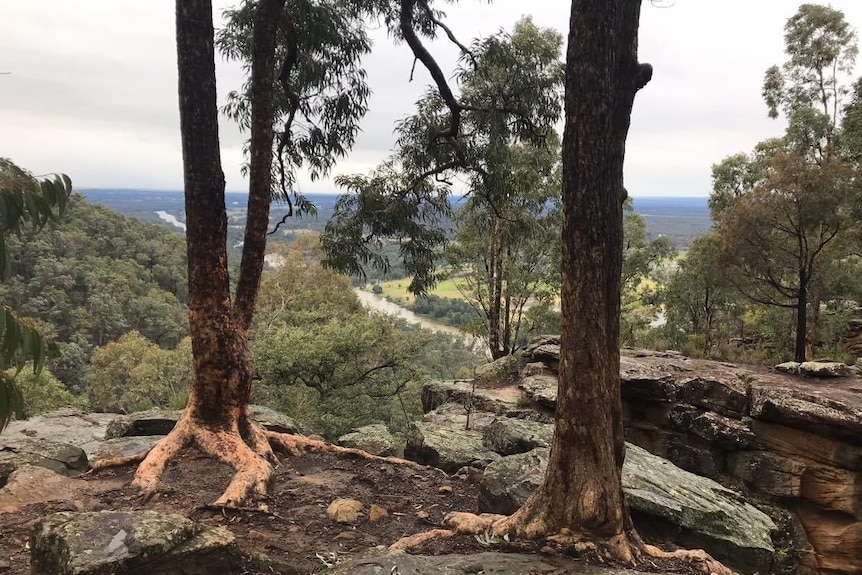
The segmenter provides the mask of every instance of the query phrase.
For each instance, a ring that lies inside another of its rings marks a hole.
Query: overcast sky
[[[165,0],[0,0],[0,97],[0,154],[37,173],[68,172],[77,187],[181,190],[182,174],[177,105],[173,2]],[[793,0],[676,0],[671,7],[657,8],[644,1],[640,32],[640,60],[654,65],[654,78],[636,99],[627,151],[626,185],[633,196],[704,196],[710,192],[710,166],[729,154],[750,150],[757,141],[783,132],[783,122],[768,119],[760,94],[763,73],[769,65],[783,63],[783,25],[801,3]],[[382,30],[376,30],[374,52],[366,61],[373,97],[353,154],[335,168],[335,173],[364,172],[376,165],[391,150],[393,122],[411,112],[411,107],[428,82],[428,75],[419,72],[412,83],[408,82],[412,60],[407,46],[393,46]],[[538,25],[568,29],[569,3],[564,0],[497,0],[491,5],[478,0],[463,0],[448,9],[448,23],[463,41],[509,28],[522,15],[531,14]],[[242,136],[225,120],[220,134],[228,191],[243,191],[246,185],[240,173]],[[219,64],[218,77],[220,94],[239,87],[242,75],[237,66]],[[843,11],[854,29],[862,25],[862,1],[836,0],[830,5]],[[452,47],[441,42],[431,47],[446,69],[451,69],[456,54]],[[337,192],[331,182],[300,181],[305,192]],[[217,13],[236,2],[215,0]]]

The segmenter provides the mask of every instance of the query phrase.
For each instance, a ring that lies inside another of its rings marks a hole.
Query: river
[[[155,212],[158,216],[161,219],[176,227],[181,228],[185,233],[186,229],[186,223],[179,221],[174,215],[162,210],[160,210]]]
[[[457,328],[440,323],[419,315],[377,295],[354,287],[354,291],[361,302],[368,307],[381,312],[401,318],[409,322],[430,330],[448,334],[461,339],[467,346],[476,351],[481,351],[486,347],[484,342],[479,338],[465,333]]]

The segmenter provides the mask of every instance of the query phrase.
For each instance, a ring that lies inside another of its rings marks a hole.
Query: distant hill
[[[635,212],[644,217],[651,237],[666,235],[677,248],[686,247],[693,237],[709,229],[711,221],[706,197],[637,197],[633,200]],[[185,220],[183,194],[178,191],[161,191],[126,189],[77,189],[89,202],[102,205],[121,214],[152,222],[157,222],[177,230],[177,226],[165,221],[172,215],[179,223]],[[307,198],[318,207],[318,216],[291,220],[283,225],[284,230],[310,229],[321,231],[332,213],[337,196],[333,194],[309,194]],[[244,221],[247,193],[227,193],[226,198],[231,226],[239,237]],[[273,223],[279,221],[286,212],[284,207],[275,205],[272,211]],[[161,219],[157,212],[163,212]]]

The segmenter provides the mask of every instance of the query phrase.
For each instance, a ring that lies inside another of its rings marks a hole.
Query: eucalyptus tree
[[[12,270],[7,248],[6,238],[12,235],[18,236],[39,230],[63,212],[72,190],[71,180],[66,175],[57,175],[39,180],[6,158],[0,158],[0,279],[6,279]],[[56,354],[56,347],[42,336],[32,322],[18,317],[10,307],[0,302],[0,432],[15,413],[23,414],[23,398],[13,382],[7,367],[15,366],[20,370],[27,361],[31,361],[34,373],[38,375],[47,357]]]
[[[278,0],[248,1],[228,15],[227,31],[217,39],[227,55],[248,61],[249,80],[242,93],[231,96],[225,111],[239,120],[249,133],[248,156],[249,200],[239,273],[232,291],[227,258],[227,224],[224,177],[220,157],[215,67],[216,40],[210,0],[177,0],[176,15],[180,121],[184,171],[189,319],[194,369],[188,405],[173,431],[146,454],[103,462],[101,467],[140,460],[133,484],[149,494],[157,490],[167,462],[187,446],[194,445],[210,456],[232,466],[236,472],[216,505],[238,505],[264,497],[276,459],[269,442],[274,440],[290,451],[297,442],[267,434],[247,417],[253,371],[249,337],[263,266],[271,201],[279,197],[300,211],[310,209],[292,186],[295,169],[309,169],[313,177],[324,175],[351,146],[366,105],[367,89],[359,59],[369,46],[362,25],[363,17],[380,17],[444,86],[445,78],[419,37],[445,30],[440,13],[424,0],[319,2]],[[456,141],[460,135],[459,122],[452,122],[446,141]]]
[[[466,299],[477,310],[479,321],[469,329],[486,338],[493,359],[514,352],[526,306],[531,299],[547,305],[552,300],[559,282],[559,138],[552,128],[560,113],[559,92],[562,80],[560,53],[562,39],[555,31],[539,29],[528,18],[517,22],[511,34],[503,32],[473,43],[469,56],[462,58],[457,77],[465,109],[460,120],[465,134],[456,150],[443,150],[433,161],[445,170],[435,175],[444,182],[437,207],[443,215],[448,210],[446,182],[465,180],[467,194],[453,218],[456,229],[454,242],[444,254],[452,276],[456,278]],[[429,161],[426,137],[446,121],[447,108],[436,90],[431,91],[417,105],[418,111],[398,126],[399,149],[389,165],[399,165],[402,172],[419,174],[435,168]],[[438,257],[432,241],[415,255],[404,249],[401,254],[416,259]],[[369,181],[360,177],[344,181],[351,186],[374,190]],[[330,237],[343,230],[336,225],[329,227]],[[446,236],[432,235],[433,240],[442,242]],[[351,218],[340,213],[338,223]]]
[[[857,52],[856,35],[838,9],[805,3],[785,25],[785,50],[789,58],[782,67],[774,66],[766,72],[763,93],[771,117],[778,117],[780,111],[786,116],[787,128],[784,137],[760,142],[753,153],[732,155],[713,167],[713,191],[710,202],[731,280],[746,297],[758,303],[793,310],[795,317],[794,359],[802,362],[815,344],[825,278],[822,272],[825,263],[844,256],[849,243],[841,239],[848,229],[848,217],[855,197],[853,173],[843,154],[838,153],[836,138],[844,110],[844,101],[852,91],[849,80]]]
[[[557,32],[539,28],[528,18],[517,23],[511,34],[502,32],[461,47],[463,51],[455,78],[460,91],[457,97],[441,73],[431,73],[436,83],[417,104],[417,111],[396,126],[396,153],[370,174],[341,177],[336,180],[348,193],[340,198],[322,240],[329,265],[360,276],[365,263],[386,271],[391,263],[381,250],[383,237],[399,241],[399,253],[411,278],[410,291],[421,294],[443,276],[439,268],[448,238],[444,225],[452,215],[450,200],[457,179],[466,181],[466,212],[484,214],[496,220],[501,237],[504,220],[517,216],[518,203],[526,201],[526,187],[540,184],[529,178],[527,166],[513,166],[514,156],[523,152],[525,161],[537,161],[535,178],[548,179],[554,159],[538,152],[527,158],[528,148],[545,148],[556,140],[553,128],[560,115],[559,92],[564,71],[559,56],[562,40]],[[555,195],[551,187],[541,186],[548,199]],[[499,354],[503,346],[492,344],[492,353]]]

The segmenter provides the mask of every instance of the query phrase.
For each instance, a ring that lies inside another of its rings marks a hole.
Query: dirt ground
[[[274,560],[275,570],[266,570],[267,574],[304,575],[325,571],[327,565],[355,556],[377,546],[387,546],[403,537],[439,526],[444,515],[451,511],[477,511],[477,490],[470,482],[431,468],[421,470],[411,467],[324,454],[306,454],[299,457],[284,457],[271,486],[267,503],[269,512],[214,510],[205,506],[217,498],[229,481],[232,470],[195,452],[187,452],[168,467],[163,481],[170,489],[147,502],[130,486],[134,467],[109,470],[83,477],[76,490],[76,498],[66,501],[29,505],[11,513],[0,513],[0,574],[21,575],[30,573],[28,544],[29,530],[35,521],[51,512],[73,510],[152,510],[181,513],[207,526],[225,526],[233,532],[246,550],[265,554]],[[413,552],[433,555],[447,553],[469,554],[492,550],[501,551],[538,552],[544,546],[542,541],[489,546],[470,536],[459,536],[433,542]],[[356,499],[364,504],[364,513],[353,524],[339,524],[329,518],[325,509],[338,497]],[[688,564],[654,565],[655,570],[666,572],[691,572]],[[372,523],[368,514],[372,504],[385,508],[388,515]],[[250,567],[248,573],[253,575],[264,572]]]

